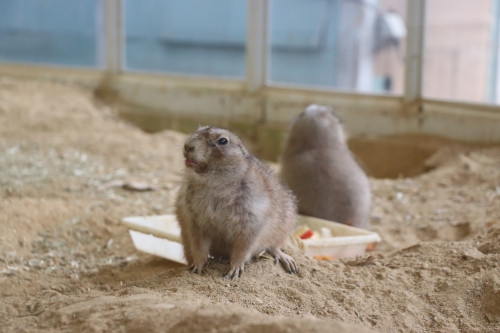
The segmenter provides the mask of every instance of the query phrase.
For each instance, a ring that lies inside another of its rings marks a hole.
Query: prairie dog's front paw
[[[244,263],[236,265],[232,264],[231,264],[229,268],[224,275],[224,278],[227,279],[237,280],[242,274],[244,270]]]
[[[204,273],[206,269],[206,262],[208,261],[198,261],[200,262],[195,262],[189,266],[189,270],[191,273],[200,274],[200,275]]]

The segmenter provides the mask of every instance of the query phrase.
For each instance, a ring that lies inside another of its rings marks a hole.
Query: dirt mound
[[[184,266],[138,252],[134,248],[127,231],[118,222],[124,216],[171,213],[183,166],[181,150],[185,135],[170,131],[149,135],[117,118],[116,110],[95,100],[91,92],[74,86],[0,78],[0,256],[0,323],[5,331],[69,331],[96,332],[118,331],[185,332],[212,331],[238,332],[263,331],[294,332],[300,331],[391,332],[496,332],[500,330],[500,168],[500,148],[470,151],[448,150],[432,160],[434,171],[414,178],[390,180],[371,179],[374,195],[372,229],[380,233],[384,241],[369,255],[348,260],[315,261],[295,252],[301,273],[293,277],[267,260],[253,261],[239,281],[229,282],[220,277],[226,265],[216,262],[209,262],[207,274],[203,276],[189,274]],[[109,185],[113,182],[136,180],[152,185],[153,191],[135,191]]]
[[[80,332],[222,332],[296,332],[300,331],[315,332],[329,332],[333,331],[360,333],[373,331],[367,328],[333,321],[327,322],[312,318],[304,319],[293,319],[279,316],[271,317],[236,306],[226,306],[192,300],[184,300],[167,296],[145,289],[135,288],[130,291],[123,292],[118,296],[102,296],[87,298],[80,297],[78,301],[66,306],[60,306],[66,302],[65,298],[58,295],[52,295],[53,303],[44,312],[37,315],[45,325],[38,325],[39,329],[48,328],[76,328]],[[23,321],[30,322],[29,316]]]
[[[491,231],[483,238],[481,238],[481,242],[479,246],[478,245],[478,250],[485,254],[500,254],[500,228],[496,228],[498,229],[489,230]]]

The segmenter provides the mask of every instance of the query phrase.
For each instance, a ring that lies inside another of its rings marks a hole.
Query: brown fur
[[[371,194],[369,182],[367,176],[355,160],[348,148],[341,122],[330,108],[316,105],[310,105],[292,122],[283,156],[281,162],[281,177],[294,193],[298,200],[299,213],[328,220],[363,228],[368,227],[371,205]]]
[[[202,274],[209,256],[230,259],[230,267],[225,274],[226,278],[238,278],[244,270],[244,265],[251,257],[265,250],[281,263],[287,272],[294,273],[298,270],[293,259],[280,250],[293,230],[296,219],[296,208],[295,199],[290,190],[280,183],[279,179],[266,165],[249,153],[237,136],[226,130],[213,127],[201,127],[187,140],[184,149],[187,169],[176,202],[176,214],[180,225],[185,257],[192,272]],[[228,140],[227,144],[217,143],[222,137]]]

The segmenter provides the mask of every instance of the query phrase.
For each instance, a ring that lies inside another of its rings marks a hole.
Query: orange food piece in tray
[[[367,243],[366,250],[367,251],[374,251],[376,244],[377,243],[369,243],[368,245]]]
[[[311,230],[306,226],[301,226],[295,230],[293,234],[294,237],[299,237],[309,230]]]
[[[314,233],[311,229],[307,230],[306,232],[299,236],[302,239],[307,239],[312,237]]]
[[[336,258],[332,255],[316,255],[312,257],[315,259],[318,260],[333,260]]]
[[[301,239],[307,239],[311,238],[317,234],[313,230],[306,226],[302,226],[297,229],[296,230],[293,235],[295,236],[293,237],[298,237]]]

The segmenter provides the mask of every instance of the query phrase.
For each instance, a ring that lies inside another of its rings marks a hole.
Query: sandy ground
[[[183,166],[181,147],[185,135],[169,131],[151,135],[119,120],[115,109],[95,100],[91,92],[73,86],[0,78],[0,299],[0,332],[58,331],[65,332],[252,332],[274,331],[279,332],[500,332],[500,148],[469,151],[451,146],[439,152],[427,162],[434,170],[418,177],[392,180],[372,179],[374,202],[371,228],[382,236],[383,242],[369,255],[349,260],[315,261],[295,253],[301,272],[293,277],[266,259],[251,263],[240,280],[232,282],[222,279],[223,264],[211,262],[206,276],[191,275],[180,265],[135,251],[126,229],[118,224],[121,217],[134,215],[170,213]],[[153,185],[156,190],[142,192],[103,186],[114,180],[141,181]]]

